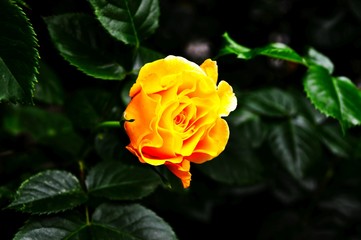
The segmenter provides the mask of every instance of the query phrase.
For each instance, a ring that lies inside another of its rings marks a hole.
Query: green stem
[[[119,121],[105,121],[101,123],[96,127],[100,128],[104,128],[103,127],[107,128],[111,128],[120,127],[121,126]]]
[[[89,212],[88,208],[86,205],[85,207],[86,221],[86,225],[90,225]]]

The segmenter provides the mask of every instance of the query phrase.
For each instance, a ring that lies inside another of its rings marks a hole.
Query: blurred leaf
[[[358,33],[359,26],[358,22],[353,21],[352,13],[356,13],[352,10],[357,10],[357,6],[350,6],[354,9],[347,9],[347,3],[345,2],[344,6],[340,5],[337,6],[338,10],[330,8],[331,11],[326,14],[310,15],[311,22],[307,27],[307,35],[310,43],[314,46],[318,46],[319,48],[330,49],[336,49],[340,47],[345,47],[344,50],[349,51],[346,47],[353,43],[359,36],[359,31]]]
[[[348,2],[350,6],[351,11],[353,12],[355,16],[359,19],[360,22],[361,20],[361,2],[358,0],[349,0]]]
[[[32,139],[45,145],[66,151],[75,155],[80,152],[83,142],[81,137],[75,133],[71,122],[69,119],[60,113],[56,112],[52,112],[36,107],[29,106],[25,107],[15,107],[9,111],[9,113],[5,114],[3,118],[3,125],[5,130],[13,135],[28,134]]]
[[[86,183],[89,193],[92,195],[113,199],[122,200],[131,200],[140,199],[152,193],[159,185],[161,183],[160,178],[156,173],[149,168],[137,167],[133,165],[126,165],[120,162],[110,161],[104,161],[92,168],[86,178]]]
[[[325,209],[330,211],[334,211],[338,213],[347,218],[352,218],[350,219],[357,217],[361,214],[361,206],[360,199],[356,198],[352,195],[338,194],[340,195],[334,196],[328,196],[327,198],[322,200],[319,204],[321,209]]]
[[[116,1],[108,0],[89,0],[95,10],[95,14],[105,29],[113,36],[117,39],[127,44],[130,44],[139,47],[141,41],[149,36],[158,28],[158,24],[160,13],[158,0],[134,0],[130,1],[126,0],[120,0]]]
[[[48,64],[43,61],[40,61],[39,81],[36,87],[34,98],[40,101],[44,102],[48,104],[62,105],[64,101],[64,91],[62,86],[60,80],[54,71],[52,70]]]
[[[286,117],[291,116],[297,113],[297,105],[292,95],[291,95],[286,92],[276,88],[271,88],[269,89],[263,89],[252,92],[247,95],[243,103],[246,108],[251,111],[258,114],[269,117]]]
[[[126,71],[123,64],[118,56],[124,56],[127,51],[124,46],[122,46],[111,38],[94,18],[87,14],[73,13],[44,17],[51,38],[55,46],[63,57],[73,65],[86,74],[99,79],[122,80],[126,75]]]
[[[102,204],[95,209],[90,223],[85,222],[85,217],[75,214],[64,214],[57,216],[40,217],[34,218],[27,222],[25,226],[21,228],[19,232],[15,235],[14,240],[20,240],[35,239],[39,240],[60,239],[95,240],[105,239],[110,240],[114,239],[131,240],[137,239],[146,240],[176,240],[177,238],[171,227],[165,221],[150,210],[138,204],[125,205],[115,204]]]
[[[238,107],[235,111],[231,112],[229,116],[227,118],[227,122],[232,125],[237,126],[242,124],[248,121],[259,118],[259,115],[253,112],[246,108],[242,107]],[[240,102],[242,102],[243,103],[246,100],[242,98]]]
[[[121,90],[121,99],[125,107],[126,106],[127,106],[131,99],[130,98],[129,93],[131,88],[135,82],[135,80],[131,80],[133,81],[127,81]]]
[[[2,33],[0,37],[0,102],[5,101],[24,103],[32,103],[34,87],[37,81],[39,54],[37,49],[38,47],[36,35],[30,22],[23,10],[17,4],[12,1],[0,1],[0,8],[2,12],[0,16],[0,32]]]
[[[309,67],[309,69],[303,80],[304,88],[309,98],[318,110],[327,116],[329,116],[338,119],[344,131],[353,125],[359,125],[361,121],[361,97],[359,89],[348,79],[345,77],[332,77],[325,68],[313,65]]]
[[[306,171],[318,160],[321,150],[319,139],[313,126],[303,117],[299,117],[292,119],[290,119],[271,128],[269,135],[269,145],[274,154],[281,164],[291,175],[300,180],[306,175]]]
[[[98,155],[102,160],[107,161],[120,161],[125,164],[139,166],[139,162],[137,158],[129,151],[124,147],[129,143],[129,139],[125,132],[123,128],[123,121],[120,126],[116,128],[109,128],[97,129],[97,133],[94,140],[94,147]]]
[[[261,146],[266,137],[267,130],[264,124],[261,120],[261,118],[257,116],[257,117],[251,119],[239,125],[238,125],[237,129],[234,129],[234,133],[231,134],[237,135],[234,137],[241,138],[242,138],[241,142],[247,142],[251,147],[255,149]]]
[[[23,182],[17,191],[14,199],[8,207],[16,209],[24,212],[40,214],[58,212],[73,208],[85,202],[87,198],[81,187],[77,178],[69,172],[57,170],[46,170],[35,175]]]
[[[264,127],[258,118],[253,118],[245,122],[243,122],[238,126],[230,125],[230,137],[225,149],[217,158],[202,164],[201,166],[196,165],[204,174],[217,181],[230,184],[244,185],[257,183],[263,179],[263,167],[257,155],[257,148],[262,142],[265,136],[265,131]],[[238,114],[239,119],[243,117]]]
[[[231,39],[228,33],[224,33],[223,36],[225,42],[223,47],[220,51],[219,55],[236,54],[237,58],[246,59],[251,59],[257,56],[266,56],[278,59],[294,62],[304,65],[306,65],[305,60],[300,56],[292,49],[286,45],[282,43],[272,43],[266,46],[259,48],[250,49],[241,45],[237,44],[236,42]]]
[[[344,135],[343,135],[338,125],[337,126],[329,124],[325,125],[323,125],[319,126],[320,139],[324,144],[331,152],[337,156],[345,158],[347,158],[351,157],[352,149],[353,142],[349,141],[351,140]]]
[[[98,132],[95,138],[94,146],[98,155],[104,160],[108,160],[106,161],[113,160],[117,160],[121,159],[124,152],[127,151],[124,146],[126,144],[121,141],[119,134],[120,136],[120,131],[116,131],[115,132],[113,128],[109,129],[104,129],[104,131],[102,131]]]
[[[115,100],[109,92],[102,89],[83,89],[76,92],[66,103],[66,110],[71,119],[77,127],[84,129],[89,128],[89,129],[93,128],[103,121],[108,120],[113,111],[115,110],[117,116],[119,110],[115,107],[111,108],[113,109],[108,108],[114,105],[109,103]],[[110,119],[113,120],[120,120],[120,115],[118,117],[119,119]]]
[[[11,200],[13,197],[13,191],[7,187],[5,186],[0,186],[0,206],[4,205],[2,203],[6,201]]]
[[[164,54],[162,54],[158,52],[148,48],[142,47],[140,47],[137,52],[137,54],[135,58],[133,69],[138,71],[144,65],[149,62],[151,62],[165,57]]]
[[[168,190],[174,192],[182,193],[187,191],[190,189],[185,189],[183,186],[181,179],[174,174],[164,165],[159,165],[161,166],[153,166],[154,170],[158,173],[161,178],[163,185],[164,188]],[[133,154],[133,159],[137,160],[137,159]]]

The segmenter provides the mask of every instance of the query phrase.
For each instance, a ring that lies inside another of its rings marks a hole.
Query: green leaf
[[[271,88],[269,89],[262,89],[252,92],[247,95],[243,101],[244,107],[249,110],[253,112],[264,116],[271,117],[287,117],[295,115],[297,112],[297,105],[292,95],[286,92],[276,88]]]
[[[51,38],[55,46],[63,57],[70,63],[86,74],[99,79],[122,80],[126,75],[126,71],[124,65],[120,60],[120,56],[124,56],[129,50],[127,49],[116,41],[104,30],[96,19],[86,14],[82,14],[68,13],[44,18]]]
[[[35,33],[29,20],[22,9],[17,4],[12,1],[0,1],[0,8],[2,12],[0,15],[0,32],[2,33],[0,36],[0,102],[7,102],[8,101],[22,103],[32,103],[34,87],[37,81],[38,65],[39,58],[37,38]]]
[[[7,187],[5,186],[0,186],[0,203],[5,199],[7,200],[12,198],[13,196],[13,191]]]
[[[115,239],[128,240],[176,240],[177,238],[171,227],[161,218],[152,211],[138,204],[123,205],[117,204],[102,204],[96,208],[89,223],[85,222],[85,217],[77,213],[65,214],[60,214],[56,216],[36,217],[31,218],[20,230],[15,236],[13,240],[25,240],[29,239],[44,240],[61,240],[65,239],[78,240],[98,240],[102,239],[111,240]]]
[[[278,59],[294,62],[304,65],[306,65],[305,60],[297,53],[292,49],[286,45],[282,43],[272,43],[260,48],[251,49],[240,45],[231,39],[228,33],[224,33],[223,36],[225,42],[223,47],[220,51],[219,55],[236,54],[237,58],[244,59],[251,59],[257,56],[266,56]]]
[[[64,91],[59,78],[50,66],[43,61],[40,61],[39,80],[38,84],[36,86],[35,95],[34,93],[34,98],[42,102],[49,104],[62,105],[64,102]]]
[[[294,62],[305,65],[305,60],[297,53],[292,49],[285,44],[281,43],[272,43],[264,47],[259,48],[255,48],[252,52],[252,57],[254,57],[258,55],[261,55],[284,60]]]
[[[328,70],[329,74],[332,74],[334,69],[334,66],[330,59],[326,56],[317,51],[313,48],[309,48],[306,59],[308,63],[308,65],[318,65],[323,67]]]
[[[160,178],[156,173],[149,168],[139,167],[132,165],[127,165],[117,162],[105,161],[92,168],[86,178],[86,183],[89,194],[111,199],[124,200],[131,200],[140,199],[152,193],[159,185],[161,183]]]
[[[109,128],[105,127],[101,129],[97,129],[97,133],[94,140],[94,147],[96,152],[102,160],[107,161],[117,161],[121,160],[122,163],[127,164],[131,164],[138,165],[139,163],[138,161],[134,161],[136,157],[131,153],[124,147],[129,143],[129,139],[126,137],[126,134],[123,129],[123,122],[120,122],[120,125],[116,128],[109,127]]]
[[[353,145],[349,138],[346,138],[342,133],[338,125],[324,124],[319,127],[320,136],[321,140],[324,144],[331,152],[337,156],[345,158],[349,158],[351,157],[352,149],[352,145]]]
[[[33,140],[45,145],[61,149],[75,155],[79,152],[82,146],[83,142],[82,138],[77,134],[75,133],[71,122],[67,117],[60,113],[48,111],[37,107],[31,106],[16,107],[16,106],[8,110],[8,112],[3,117],[3,126],[6,131],[15,136],[21,134],[28,134]]]
[[[252,56],[251,49],[241,45],[237,43],[229,36],[227,32],[223,34],[224,44],[224,45],[220,50],[219,54],[220,56],[230,54],[236,54],[238,58],[245,59],[250,59]]]
[[[145,39],[151,35],[158,28],[160,12],[158,0],[131,0],[133,1],[125,0],[89,0],[95,10],[95,14],[105,29],[113,36],[117,39],[127,44],[130,44],[138,47],[143,39]]]
[[[166,57],[162,54],[154,50],[143,47],[139,47],[139,48],[136,55],[134,63],[133,68],[136,72],[147,63],[150,62]]]
[[[308,97],[317,109],[324,114],[337,119],[340,123],[344,131],[348,128],[354,125],[359,125],[361,122],[361,98],[360,91],[350,80],[345,77],[332,77],[325,68],[318,66],[310,66],[303,80],[304,88]]]
[[[92,232],[95,239],[116,239],[133,240],[137,239],[148,240],[176,240],[177,238],[171,227],[161,218],[152,211],[138,204],[127,205],[109,204],[101,204],[94,212],[92,219]]]
[[[295,178],[301,180],[306,174],[311,165],[315,164],[319,157],[321,152],[320,142],[315,129],[305,118],[301,117],[296,117],[298,118],[290,119],[271,128],[269,135],[269,145],[274,155],[280,162],[283,167]]]
[[[217,181],[229,184],[247,185],[259,183],[263,178],[263,174],[264,170],[257,154],[257,149],[263,141],[265,134],[265,130],[258,116],[252,117],[238,125],[230,124],[230,137],[225,149],[217,158],[202,164],[203,165],[196,165],[204,174]],[[245,118],[241,114],[237,114],[237,118]],[[242,111],[243,115],[248,113]]]
[[[73,208],[85,202],[87,198],[77,178],[69,172],[57,170],[46,170],[35,175],[23,182],[17,191],[14,199],[8,207],[16,209],[24,212],[40,214],[58,212]]]
[[[135,82],[135,80],[127,80],[127,82],[126,82],[121,90],[121,96],[122,104],[123,102],[124,106],[127,106],[128,105],[131,99],[129,95],[130,90],[133,85]]]
[[[67,113],[73,122],[76,127],[84,129],[90,128],[89,129],[96,127],[99,123],[108,119],[112,119],[117,120],[117,118],[112,118],[108,116],[110,111],[109,107],[114,106],[111,110],[116,112],[120,110],[116,108],[116,103],[112,102],[116,99],[109,92],[102,89],[83,89],[76,92],[69,101],[65,103]],[[120,119],[120,116],[117,117]]]
[[[83,239],[91,239],[89,238],[81,238],[80,236],[84,235],[84,233],[87,227],[83,219],[85,218],[78,214],[68,214],[66,215],[62,214],[58,216],[36,217],[32,217],[16,234],[13,240],[24,240],[31,239],[42,240],[46,240],[53,239],[51,240],[76,239],[80,240]]]

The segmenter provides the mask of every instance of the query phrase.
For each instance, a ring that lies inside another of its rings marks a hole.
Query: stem
[[[101,123],[96,127],[99,128],[105,127],[107,128],[111,128],[120,127],[120,122],[118,121],[105,121]]]
[[[79,163],[80,180],[82,181],[80,181],[83,186],[85,179],[85,166],[83,160],[79,160],[78,165]]]
[[[85,206],[85,210],[86,220],[86,225],[90,225],[91,224],[89,218],[89,211],[87,206]]]

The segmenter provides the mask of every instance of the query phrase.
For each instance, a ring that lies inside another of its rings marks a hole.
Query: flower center
[[[179,113],[174,119],[174,123],[177,125],[182,125],[182,122],[183,124],[186,118],[185,112],[183,111]]]

